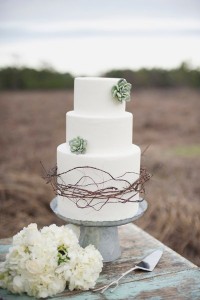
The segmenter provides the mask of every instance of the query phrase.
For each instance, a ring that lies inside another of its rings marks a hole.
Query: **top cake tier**
[[[117,101],[112,95],[112,88],[119,82],[120,78],[113,78],[83,77],[79,77],[75,79],[74,90],[74,111],[77,113],[86,115],[90,114],[95,115],[116,115],[120,114],[125,111],[125,101],[121,102]]]

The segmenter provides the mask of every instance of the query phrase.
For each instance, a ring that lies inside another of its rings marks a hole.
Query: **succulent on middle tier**
[[[70,149],[71,152],[77,154],[84,154],[86,152],[87,142],[87,141],[82,138],[78,136],[78,137],[75,138],[69,141]]]

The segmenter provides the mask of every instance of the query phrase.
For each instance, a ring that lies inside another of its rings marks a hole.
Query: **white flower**
[[[76,289],[87,290],[94,287],[97,280],[102,269],[103,265],[102,261],[102,257],[98,251],[91,244],[84,249],[80,247],[79,247],[78,251],[78,255],[76,256],[76,260],[74,263],[74,267],[72,271],[71,270],[71,275],[69,279],[69,289],[72,290]]]
[[[94,286],[97,279],[102,268],[102,258],[99,252],[93,246],[89,246],[84,249],[79,246],[77,237],[73,231],[69,228],[64,226],[59,227],[54,224],[39,231],[36,224],[31,224],[13,237],[13,244],[6,257],[6,261],[0,265],[0,287],[5,288],[14,293],[26,293],[31,296],[43,298],[54,295],[64,290],[67,284],[70,290],[77,289],[81,289],[86,290]]]
[[[78,240],[76,236],[70,228],[67,228],[64,226],[59,227],[54,224],[47,227],[43,227],[43,228],[41,231],[42,236],[46,239],[44,240],[50,240],[51,244],[52,242],[53,238],[55,243],[60,245],[64,243],[66,245],[69,247],[70,246],[74,246],[78,244]]]
[[[41,241],[41,235],[37,228],[37,224],[31,224],[27,227],[26,227],[16,235],[13,238],[13,245],[18,245],[22,244],[31,245],[35,244],[36,242],[40,243]]]
[[[16,275],[13,279],[13,291],[16,293],[22,293],[23,291],[23,287],[24,281],[22,276],[17,275],[17,277]]]
[[[39,261],[35,259],[36,260],[27,260],[25,264],[26,265],[26,269],[27,269],[29,273],[36,274],[41,274],[43,271],[44,267]]]
[[[80,234],[80,226],[72,224],[67,224],[69,225],[65,225],[65,228],[71,229],[73,232],[73,234],[74,232],[76,236],[79,240]]]

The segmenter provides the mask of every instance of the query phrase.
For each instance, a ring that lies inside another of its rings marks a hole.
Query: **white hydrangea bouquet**
[[[37,224],[31,224],[13,237],[13,243],[6,257],[6,261],[0,264],[0,287],[5,288],[14,293],[20,294],[25,292],[30,296],[41,298],[52,296],[63,291],[67,287],[71,290],[78,289],[83,290],[87,290],[94,287],[103,266],[101,253],[95,249],[93,245],[89,245],[84,249],[79,246],[77,237],[73,231],[66,226],[59,227],[53,224],[38,231]]]

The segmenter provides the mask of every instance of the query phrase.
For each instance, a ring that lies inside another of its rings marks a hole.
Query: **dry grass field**
[[[168,90],[139,90],[134,92],[132,102],[128,103],[127,110],[134,114],[133,135],[134,143],[139,145],[143,151],[148,146],[148,150],[142,155],[142,164],[154,175],[146,188],[146,198],[149,204],[148,212],[136,223],[141,227],[167,245],[200,266],[200,187],[199,183],[200,171],[200,91],[184,89],[170,89]],[[42,175],[41,160],[47,169],[55,165],[56,159],[56,147],[65,140],[65,112],[73,108],[73,93],[68,91],[49,91],[39,92],[0,92],[0,99],[0,149],[1,153],[0,158],[0,238],[11,236],[25,226],[32,222],[36,222],[41,227],[52,223],[63,224],[51,211],[48,205],[54,196],[50,186],[45,184]]]

